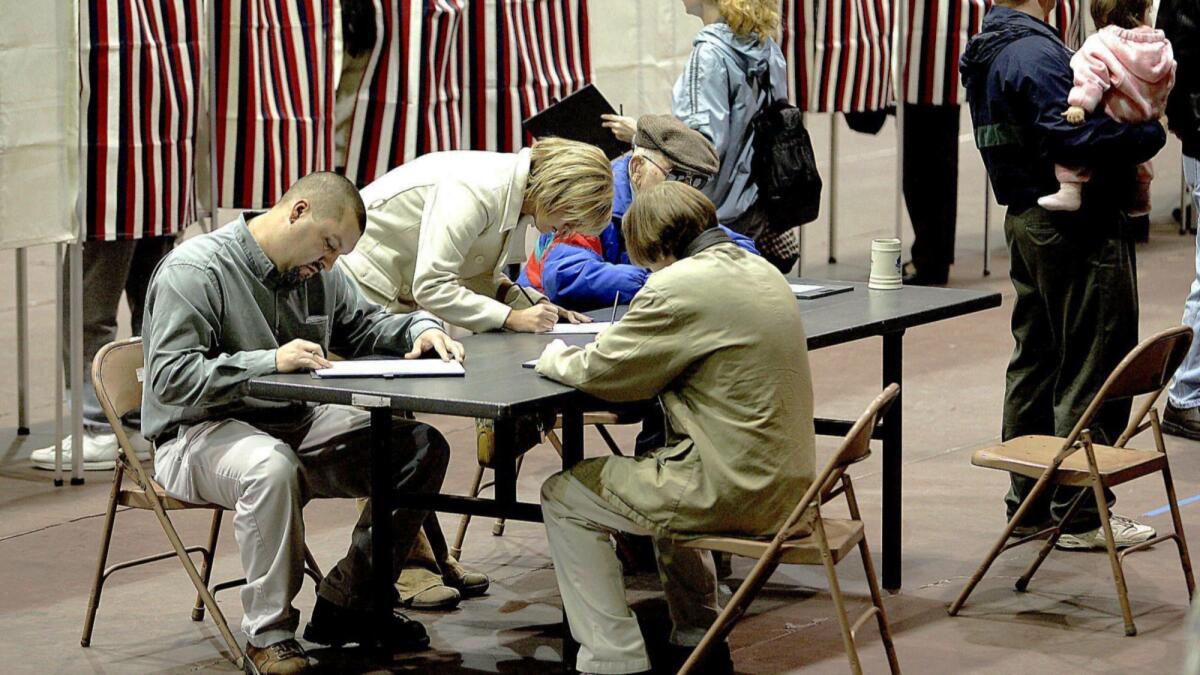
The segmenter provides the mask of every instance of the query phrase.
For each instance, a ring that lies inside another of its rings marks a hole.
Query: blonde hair
[[[623,218],[622,229],[630,259],[633,263],[644,267],[667,258],[682,259],[688,245],[705,230],[717,226],[716,208],[703,193],[681,182],[668,181],[638,195]]]
[[[614,194],[612,169],[604,153],[594,145],[553,137],[538,140],[531,149],[531,167],[524,198],[531,202],[539,219],[552,214],[560,214],[569,228],[586,235],[599,235],[611,221]]]
[[[778,9],[778,0],[717,0],[716,4],[721,16],[737,36],[748,39],[753,37],[760,43],[773,36],[779,27],[780,17]]]

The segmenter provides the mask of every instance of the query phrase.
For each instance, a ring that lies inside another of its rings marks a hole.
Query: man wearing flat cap
[[[665,181],[678,181],[700,189],[715,175],[719,167],[717,151],[709,140],[671,115],[643,115],[638,119],[633,150],[612,162],[614,181],[613,217],[609,226],[597,237],[568,231],[541,235],[518,281],[519,285],[534,288],[562,307],[580,311],[611,305],[618,294],[626,304],[643,287],[649,271],[630,262],[621,233],[622,218],[636,195],[647,191]],[[743,248],[756,253],[752,240],[722,227],[734,242]]]

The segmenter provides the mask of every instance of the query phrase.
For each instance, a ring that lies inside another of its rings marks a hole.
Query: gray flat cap
[[[679,171],[711,178],[719,171],[719,159],[714,145],[702,134],[688,127],[672,115],[644,115],[638,118],[634,146],[655,150],[663,154]]]

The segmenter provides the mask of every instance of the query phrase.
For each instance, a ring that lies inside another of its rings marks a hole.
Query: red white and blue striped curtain
[[[856,112],[881,109],[891,102],[891,39],[894,7],[891,0],[784,0],[781,8],[782,36],[781,46],[789,63],[791,86],[798,108],[814,112]]]
[[[82,155],[86,176],[82,194],[86,240],[128,240],[176,233],[195,219],[195,133],[199,106],[202,48],[200,41],[201,10],[193,0],[92,0],[80,3],[80,110],[84,129]]]
[[[332,170],[334,162],[333,136],[335,84],[335,55],[341,52],[340,2],[336,0],[215,0],[217,39],[217,94],[216,145],[219,206],[234,208],[261,208],[273,204],[294,181],[313,171]]]
[[[958,62],[967,41],[981,29],[983,17],[991,6],[991,0],[908,0],[907,13],[905,87],[904,100],[909,103],[940,105],[953,105],[962,103],[962,93],[959,79]],[[1049,18],[1049,23],[1056,28],[1064,42],[1073,49],[1079,45],[1079,0],[1059,0],[1056,8]]]

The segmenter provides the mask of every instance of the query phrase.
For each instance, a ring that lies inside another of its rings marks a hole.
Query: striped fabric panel
[[[191,0],[98,0],[80,3],[80,90],[85,139],[81,160],[86,168],[84,215],[87,240],[112,241],[173,234],[195,219],[193,167],[201,65],[200,12]]]
[[[854,112],[880,109],[891,102],[891,34],[894,10],[891,0],[785,0],[782,10],[783,30],[781,46],[788,62],[792,91],[798,107],[811,112]]]
[[[508,152],[517,150],[529,141],[521,128],[521,121],[590,82],[592,77],[588,31],[588,0],[474,0],[468,11],[466,50],[471,90],[481,97],[470,102],[469,127],[466,138],[469,148]]]
[[[331,170],[334,161],[333,138],[335,83],[334,58],[341,51],[340,3],[336,0],[217,0],[217,174],[220,206],[232,208],[262,208],[273,204],[293,182],[312,171]]]

